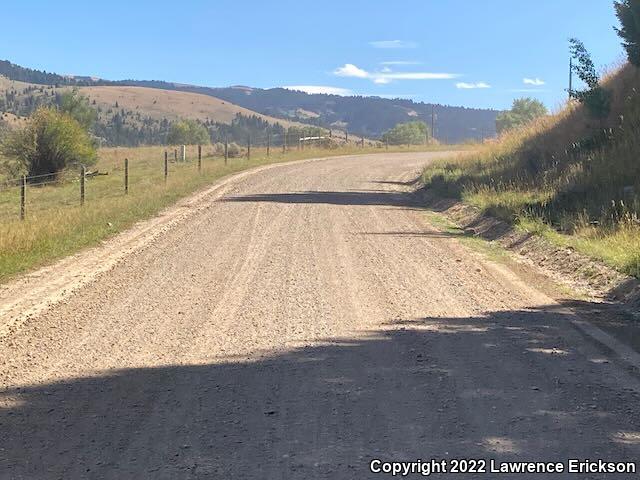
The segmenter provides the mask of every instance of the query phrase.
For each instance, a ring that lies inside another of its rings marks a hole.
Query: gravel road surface
[[[453,235],[435,230],[407,192],[421,168],[439,153],[345,157],[277,166],[228,180],[223,188],[182,203],[180,209],[193,211],[113,263],[70,293],[48,292],[58,302],[12,324],[0,340],[0,479],[341,479],[390,478],[369,473],[369,462],[376,458],[386,461],[469,458],[566,462],[570,457],[632,462],[640,457],[640,386],[636,378],[570,325],[577,309],[588,317],[588,304],[570,305],[552,300],[504,266],[481,256]],[[4,288],[0,302],[19,310],[21,298],[61,277],[57,289],[83,274],[68,263]],[[639,478],[635,475],[574,474],[501,476],[485,473],[474,478]],[[440,478],[472,478],[454,472]]]

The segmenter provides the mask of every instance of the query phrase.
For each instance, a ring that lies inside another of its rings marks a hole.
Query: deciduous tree
[[[79,122],[68,114],[51,108],[41,107],[29,119],[27,125],[23,128],[10,132],[2,144],[2,153],[17,162],[20,169],[30,176],[50,175],[54,177],[68,166],[74,163],[89,165],[95,163],[98,154],[88,133]]]

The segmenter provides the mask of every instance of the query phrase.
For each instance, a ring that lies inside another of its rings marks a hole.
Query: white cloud
[[[524,78],[522,82],[526,85],[541,86],[545,85],[545,81],[542,80],[538,78],[533,79],[529,78]]]
[[[386,61],[384,62],[380,62],[381,65],[388,66],[402,66],[415,65],[419,65],[423,62],[415,61]]]
[[[348,89],[338,87],[326,86],[284,86],[285,89],[304,92],[310,94],[325,94],[334,95],[347,96],[354,95],[352,91]]]
[[[461,75],[449,73],[417,72],[394,73],[385,68],[379,72],[369,72],[358,67],[352,64],[346,64],[335,70],[334,75],[343,77],[366,78],[371,80],[377,84],[387,84],[395,80],[436,80],[451,79],[459,77]]]
[[[345,64],[344,66],[339,68],[334,71],[334,74],[338,76],[345,77],[368,78],[369,73],[363,70],[352,64]]]
[[[458,82],[460,83],[456,83],[456,88],[461,89],[487,89],[492,87],[488,84],[484,82],[469,83],[463,82]]]
[[[375,48],[382,49],[400,49],[417,48],[417,43],[412,41],[394,40],[383,40],[379,41],[373,41],[369,44]]]

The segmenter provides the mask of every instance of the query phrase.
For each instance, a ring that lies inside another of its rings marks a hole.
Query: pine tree
[[[623,40],[623,45],[628,55],[629,61],[636,66],[640,66],[640,0],[623,0],[614,2],[617,16],[621,24],[621,28],[614,29]]]

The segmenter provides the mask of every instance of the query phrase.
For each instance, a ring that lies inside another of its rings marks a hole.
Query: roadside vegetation
[[[572,39],[570,47],[574,60],[574,72],[586,88],[569,92],[572,98],[563,110],[553,116],[541,115],[526,124],[507,127],[496,143],[486,145],[476,153],[436,162],[425,170],[423,176],[426,186],[446,196],[457,198],[481,208],[488,213],[604,261],[624,272],[640,278],[640,141],[640,77],[638,48],[639,24],[634,23],[640,16],[640,2],[636,0],[615,3],[624,28],[619,30],[629,53],[630,63],[603,78],[598,75],[587,51],[579,40]]]
[[[547,115],[548,112],[544,104],[538,100],[530,98],[515,99],[511,110],[500,113],[496,119],[496,130],[499,135],[511,130],[522,127],[543,116]]]
[[[261,165],[311,158],[368,153],[384,153],[384,149],[379,146],[360,147],[354,144],[335,148],[307,147],[303,150],[292,149],[283,154],[281,148],[272,148],[268,157],[264,146],[252,147],[251,158],[247,159],[246,150],[237,145],[229,149],[229,159],[226,165],[220,144],[202,146],[202,172],[197,171],[197,146],[187,146],[187,162],[170,161],[167,182],[164,182],[164,153],[167,149],[171,158],[174,154],[174,147],[103,148],[98,150],[96,163],[90,170],[99,174],[86,179],[86,198],[84,206],[80,205],[78,173],[76,169],[66,169],[55,182],[27,187],[27,213],[24,221],[19,220],[19,188],[0,188],[0,283],[17,274],[38,267],[96,244],[130,227],[138,221],[150,218],[177,201],[227,175]],[[423,146],[390,148],[388,152],[401,151],[422,151],[428,149],[444,149],[448,147],[435,145],[427,148]],[[124,158],[129,158],[129,193],[124,192]]]
[[[382,142],[388,143],[390,145],[419,145],[429,143],[431,136],[430,131],[426,123],[419,121],[413,121],[398,124],[382,135]]]

